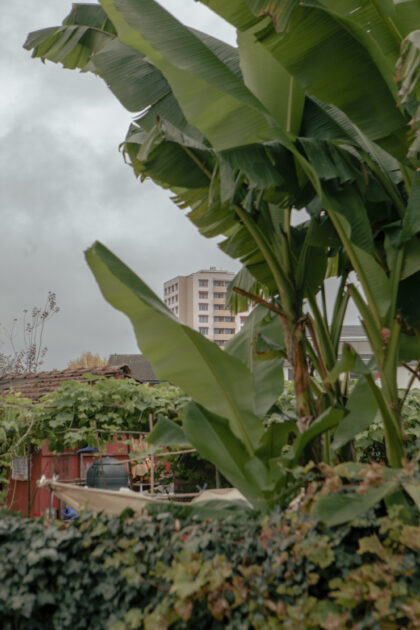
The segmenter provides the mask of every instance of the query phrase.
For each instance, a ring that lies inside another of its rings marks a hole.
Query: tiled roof
[[[144,355],[138,354],[114,354],[109,356],[109,364],[126,364],[130,368],[132,376],[138,380],[144,382],[159,382],[154,373],[151,365]]]
[[[48,372],[41,372],[36,374],[10,375],[6,375],[0,378],[0,395],[5,395],[12,392],[20,392],[23,397],[37,399],[49,392],[53,391],[59,387],[63,382],[72,380],[81,381],[85,381],[84,374],[91,374],[98,376],[121,378],[131,377],[131,371],[128,365],[108,365],[103,367],[91,368],[66,369],[61,371],[55,370]]]

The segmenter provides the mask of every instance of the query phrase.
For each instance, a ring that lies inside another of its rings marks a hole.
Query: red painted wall
[[[32,455],[30,486],[30,497],[28,491],[28,481],[19,481],[11,480],[10,483],[7,504],[10,510],[22,512],[22,516],[41,516],[50,506],[50,491],[45,488],[38,488],[37,481],[44,475],[48,478],[58,475],[60,481],[70,482],[81,478],[82,472],[86,473],[88,468],[96,458],[93,454],[78,454],[74,451],[68,449],[65,453],[55,454],[48,450],[48,442],[46,442],[39,453]],[[127,460],[127,446],[120,443],[114,437],[114,442],[106,445],[106,454],[119,459]],[[58,515],[61,509],[60,500],[54,496],[51,507],[56,509]],[[30,511],[27,510],[30,503]]]

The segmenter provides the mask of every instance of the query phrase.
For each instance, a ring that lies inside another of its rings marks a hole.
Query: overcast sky
[[[68,362],[87,350],[105,357],[112,353],[132,353],[138,351],[130,322],[104,301],[90,271],[84,261],[83,252],[94,240],[100,240],[131,267],[161,296],[163,281],[179,274],[186,274],[211,266],[235,271],[239,266],[219,250],[216,241],[203,238],[169,199],[169,194],[150,182],[140,183],[123,160],[117,146],[123,140],[131,118],[99,78],[50,63],[43,64],[22,48],[28,32],[60,24],[71,8],[69,0],[14,0],[0,7],[0,112],[1,116],[0,187],[1,230],[0,237],[1,296],[0,323],[7,329],[24,308],[43,305],[49,290],[55,291],[61,311],[48,324],[46,340],[49,351],[43,369],[65,368]],[[234,31],[201,5],[191,0],[161,0],[162,4],[185,23],[234,43]],[[1,351],[9,352],[4,333]]]

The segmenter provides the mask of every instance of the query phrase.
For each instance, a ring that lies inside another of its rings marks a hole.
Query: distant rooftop
[[[223,269],[218,269],[215,267],[211,267],[208,269],[203,269],[191,273],[186,275],[179,274],[164,282],[164,284],[170,283],[179,278],[187,278],[197,274],[204,274],[202,273],[210,274],[214,273],[221,274],[227,274],[233,277],[235,276],[235,272],[230,271]]]
[[[109,364],[119,365],[124,364],[129,367],[132,377],[141,382],[149,382],[154,383],[159,381],[155,375],[149,362],[142,354],[112,354],[109,358]]]
[[[345,340],[350,338],[354,338],[356,337],[366,339],[366,333],[361,325],[344,325],[342,328],[341,340]]]

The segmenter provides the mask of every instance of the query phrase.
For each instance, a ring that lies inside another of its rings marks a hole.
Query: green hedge
[[[3,630],[93,629],[124,630],[144,627],[148,630],[226,628],[233,630],[286,628],[339,630],[343,628],[418,628],[420,621],[420,528],[404,524],[396,517],[369,514],[352,525],[326,530],[304,514],[274,512],[263,520],[248,511],[218,520],[199,520],[180,507],[170,512],[153,514],[149,520],[132,520],[128,513],[119,518],[100,516],[91,518],[87,515],[69,524],[46,525],[41,521],[7,517],[0,520],[0,594],[1,626]]]

